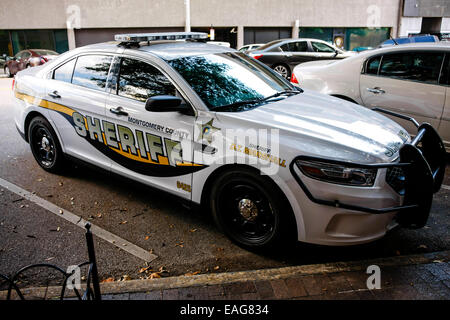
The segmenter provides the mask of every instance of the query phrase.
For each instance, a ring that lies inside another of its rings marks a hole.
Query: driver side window
[[[142,61],[130,58],[122,58],[120,68],[117,92],[117,95],[144,102],[150,97],[160,95],[166,95],[177,96],[177,90],[167,77],[161,73],[158,69],[147,63]]]

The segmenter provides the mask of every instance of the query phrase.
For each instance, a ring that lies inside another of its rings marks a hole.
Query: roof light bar
[[[126,34],[119,34],[115,35],[115,40],[117,41],[130,43],[132,42],[137,43],[143,41],[147,41],[170,40],[184,40],[191,39],[195,40],[208,39],[208,33],[196,32],[169,32],[167,33],[148,33]]]

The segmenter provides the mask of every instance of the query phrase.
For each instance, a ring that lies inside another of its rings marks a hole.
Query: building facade
[[[24,0],[3,0],[0,15],[0,54],[12,55],[25,48],[45,48],[62,52],[72,48],[93,43],[112,40],[115,33],[181,31],[188,30],[209,32],[214,29],[214,40],[230,42],[232,48],[251,43],[262,43],[281,38],[313,37],[332,42],[345,49],[351,50],[357,47],[374,47],[387,38],[424,32],[429,29],[435,31],[448,31],[450,28],[448,0],[271,0],[82,0],[45,0],[40,2]]]

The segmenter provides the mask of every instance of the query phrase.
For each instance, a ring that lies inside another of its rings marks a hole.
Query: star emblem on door
[[[210,145],[212,142],[214,132],[216,132],[220,130],[220,128],[214,127],[213,124],[214,119],[211,119],[210,121],[204,124],[197,124],[198,127],[200,131],[199,135],[197,140],[206,140]]]

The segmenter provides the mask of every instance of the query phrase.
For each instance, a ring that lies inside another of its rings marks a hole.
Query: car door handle
[[[376,94],[384,94],[385,92],[386,91],[378,87],[373,87],[375,88],[366,88],[368,92],[370,92]]]
[[[61,97],[56,90],[50,93],[48,93],[49,96],[56,99],[60,99]]]
[[[115,108],[110,108],[110,112],[119,116],[128,116],[128,113],[124,111],[122,107],[119,107]]]

